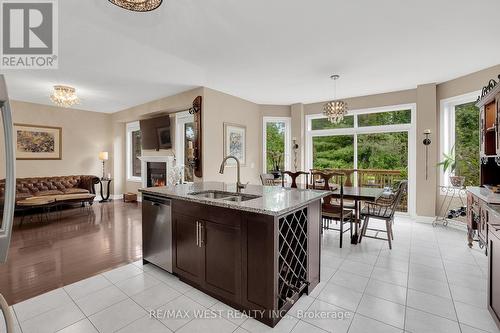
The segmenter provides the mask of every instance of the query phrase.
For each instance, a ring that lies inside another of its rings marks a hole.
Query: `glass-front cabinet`
[[[489,84],[483,88],[482,94],[476,105],[480,110],[480,132],[481,180],[480,185],[490,185],[495,186],[500,184],[500,125],[500,84],[492,79]]]

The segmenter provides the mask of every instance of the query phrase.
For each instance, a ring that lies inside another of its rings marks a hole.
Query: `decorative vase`
[[[461,176],[450,176],[449,179],[452,186],[462,188],[465,181],[465,177]]]

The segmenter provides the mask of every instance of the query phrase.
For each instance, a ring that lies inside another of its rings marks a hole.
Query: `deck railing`
[[[344,186],[356,186],[354,185],[365,187],[384,188],[388,187],[392,188],[401,180],[406,178],[404,171],[398,170],[365,169],[340,169],[326,168],[324,169],[310,169],[311,172],[319,171],[324,172],[335,172],[344,174]],[[398,210],[406,212],[407,210],[407,194],[403,198]],[[333,181],[338,183],[338,179],[334,178]]]

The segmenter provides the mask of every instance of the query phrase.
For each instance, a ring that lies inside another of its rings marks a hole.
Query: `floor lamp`
[[[102,178],[100,179],[106,179],[105,174],[105,163],[109,158],[109,153],[107,152],[100,152],[99,155],[99,160],[103,161],[102,162]]]

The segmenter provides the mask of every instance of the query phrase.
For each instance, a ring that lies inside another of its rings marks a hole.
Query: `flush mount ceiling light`
[[[337,124],[341,122],[344,118],[347,113],[348,109],[347,103],[341,100],[337,100],[336,89],[336,81],[341,77],[338,75],[332,75],[330,78],[334,80],[335,87],[334,94],[334,100],[326,103],[323,107],[323,113],[328,119],[332,123]]]
[[[75,88],[69,86],[59,85],[55,85],[54,90],[50,97],[51,100],[57,105],[61,107],[69,107],[81,103],[76,93]]]
[[[133,11],[140,12],[144,12],[151,11],[156,9],[162,4],[162,0],[107,0],[110,2],[122,8]]]

